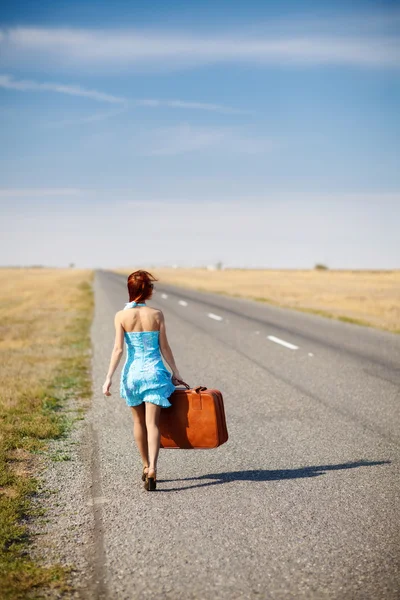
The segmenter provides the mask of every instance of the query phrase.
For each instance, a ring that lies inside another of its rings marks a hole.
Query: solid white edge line
[[[212,319],[219,321],[222,321],[223,319],[224,318],[220,316],[213,313],[208,313],[207,316]]]
[[[267,336],[267,338],[273,342],[274,342],[290,349],[296,350],[300,348],[299,347],[292,344],[274,336]]]
[[[183,300],[179,300],[178,303],[183,306],[187,306],[188,304],[187,302]]]

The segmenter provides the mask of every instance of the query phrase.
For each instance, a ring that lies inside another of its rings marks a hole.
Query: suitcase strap
[[[201,391],[205,391],[207,388],[203,386],[196,386],[198,387],[191,389],[192,395],[192,409],[195,410],[202,410],[202,402]]]
[[[191,393],[192,399],[192,408],[195,410],[202,410],[202,406],[201,391],[204,391],[208,388],[204,386],[196,386],[196,387],[192,389],[188,384],[181,380],[177,380],[178,382],[184,386],[187,390],[191,390],[192,394]]]

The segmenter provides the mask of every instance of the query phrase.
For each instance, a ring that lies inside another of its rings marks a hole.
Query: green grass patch
[[[260,302],[262,302],[277,306],[279,306],[279,304],[271,299],[267,297],[252,297],[253,300]]]
[[[368,322],[363,320],[350,317],[344,315],[340,315],[336,318],[341,321],[343,322],[355,324],[368,327],[372,327],[372,324],[368,323]]]
[[[77,286],[76,301],[71,309],[72,315],[61,337],[56,361],[53,360],[49,375],[35,382],[26,381],[26,390],[19,384],[15,397],[10,394],[12,401],[1,401],[0,410],[0,599],[15,600],[40,597],[40,590],[44,588],[57,589],[60,594],[68,590],[67,577],[70,570],[60,565],[48,567],[41,566],[31,559],[29,554],[30,538],[27,522],[40,516],[41,510],[33,507],[32,496],[37,492],[39,483],[35,477],[35,464],[38,460],[38,455],[48,452],[48,440],[67,436],[75,420],[75,416],[62,411],[66,401],[71,398],[87,399],[91,397],[90,348],[90,327],[93,309],[93,296],[91,284],[84,282]],[[72,459],[66,451],[53,453],[50,458],[57,461],[66,461]],[[85,409],[81,405],[77,418],[82,419]]]

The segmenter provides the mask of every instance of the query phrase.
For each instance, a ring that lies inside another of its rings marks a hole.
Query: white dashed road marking
[[[208,317],[215,320],[220,321],[224,320],[222,319],[224,318],[220,316],[213,313],[208,313]]]
[[[168,297],[168,295],[164,293],[162,295],[161,293],[161,297],[164,299],[167,299]]]
[[[269,340],[270,340],[281,345],[290,349],[297,350],[299,347],[292,344],[274,336],[267,336]]]
[[[187,306],[188,304],[187,302],[183,300],[179,300],[179,301],[178,303],[183,306]]]

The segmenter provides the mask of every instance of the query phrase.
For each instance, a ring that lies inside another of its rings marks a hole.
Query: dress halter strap
[[[144,303],[138,303],[134,301],[133,301],[125,304],[125,306],[123,310],[129,309],[138,306],[146,306],[146,304]]]

